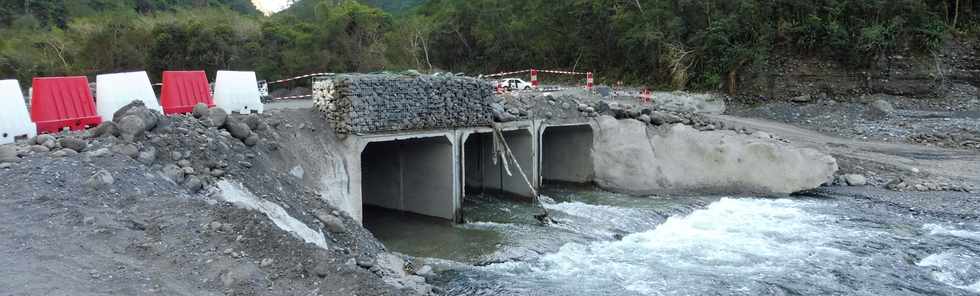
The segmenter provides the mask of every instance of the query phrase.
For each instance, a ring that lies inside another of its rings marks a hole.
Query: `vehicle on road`
[[[497,86],[504,88],[511,91],[514,90],[529,90],[533,87],[532,84],[521,79],[517,78],[507,78],[499,81]]]

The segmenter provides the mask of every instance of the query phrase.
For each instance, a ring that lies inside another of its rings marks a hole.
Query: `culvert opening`
[[[560,183],[591,184],[594,180],[594,174],[592,158],[593,142],[593,131],[590,125],[576,125],[572,126],[551,126],[544,129],[541,139],[541,175],[543,183]]]
[[[530,200],[533,196],[533,191],[529,186],[511,157],[507,156],[507,168],[499,157],[499,151],[495,152],[493,132],[472,133],[465,140],[463,146],[463,175],[464,195],[472,195],[491,194],[515,198],[521,200]],[[503,137],[520,166],[528,177],[529,181],[533,181],[534,155],[532,134],[527,130],[522,129],[502,132]],[[498,148],[504,150],[503,146]]]
[[[370,228],[374,222],[382,220],[388,221],[394,216],[415,216],[420,215],[449,220],[453,220],[455,215],[454,197],[453,146],[447,137],[424,138],[386,141],[369,143],[361,153],[361,188],[363,208],[363,223]]]

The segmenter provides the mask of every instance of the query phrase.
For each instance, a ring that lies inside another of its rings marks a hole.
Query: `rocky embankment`
[[[431,293],[432,288],[425,283],[423,266],[414,266],[410,258],[386,252],[384,246],[353,219],[324,200],[316,188],[304,186],[302,180],[275,168],[278,151],[290,145],[288,136],[299,127],[285,123],[291,115],[230,115],[220,109],[198,106],[192,115],[164,116],[135,102],[117,112],[112,120],[90,130],[52,135],[41,135],[20,144],[0,146],[0,232],[2,275],[0,290],[17,295],[63,294],[306,295],[390,295]]]

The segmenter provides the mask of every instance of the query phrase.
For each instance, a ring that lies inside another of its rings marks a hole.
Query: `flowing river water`
[[[633,197],[584,188],[551,187],[545,190],[545,208],[558,223],[544,226],[532,217],[543,210],[530,204],[488,196],[467,197],[464,213],[467,224],[455,225],[401,213],[370,211],[365,218],[367,225],[391,250],[419,257],[436,258],[428,261],[440,272],[431,281],[451,295],[980,295],[980,222],[947,222],[943,218],[917,215],[903,209],[849,197],[826,195],[786,198],[722,197]]]

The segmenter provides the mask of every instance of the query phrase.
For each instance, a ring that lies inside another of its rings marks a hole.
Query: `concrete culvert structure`
[[[457,193],[454,180],[456,176],[454,146],[446,136],[433,137],[375,141],[367,144],[361,153],[361,191],[363,204],[452,220],[455,219],[457,204]]]
[[[519,169],[510,156],[506,156],[507,168],[499,157],[499,153],[507,151],[501,142],[498,152],[494,148],[494,135],[492,130],[480,130],[475,132],[463,134],[463,175],[464,194],[499,193],[515,195],[519,197],[533,198],[534,192],[529,186],[521,174],[520,169],[524,170],[530,181],[534,183],[536,154],[532,134],[528,129],[516,129],[502,132],[503,137],[519,164]],[[493,158],[497,158],[496,163]]]
[[[542,182],[593,183],[594,179],[594,171],[592,158],[593,144],[593,130],[591,125],[584,124],[580,125],[554,126],[546,126],[542,128],[541,141],[541,176]]]

